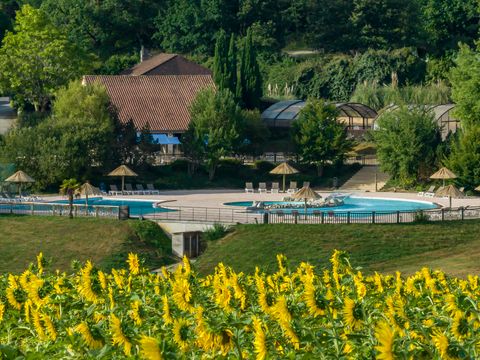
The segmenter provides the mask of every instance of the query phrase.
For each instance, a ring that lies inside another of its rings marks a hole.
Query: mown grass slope
[[[221,261],[238,271],[253,272],[256,266],[273,270],[276,265],[276,254],[285,254],[293,266],[305,260],[314,265],[326,266],[333,249],[345,250],[351,253],[351,262],[369,272],[390,272],[399,271],[411,273],[424,266],[443,270],[452,275],[463,276],[467,274],[480,274],[480,221],[473,221],[396,225],[246,225],[236,226],[234,231],[221,240],[209,243],[206,251],[198,260],[196,266],[203,273],[210,273],[216,264]]]
[[[45,258],[51,260],[50,269],[70,270],[72,260],[84,261],[91,259],[99,268],[108,269],[112,267],[125,266],[124,262],[129,252],[136,252],[144,259],[146,267],[158,267],[169,262],[168,252],[160,245],[169,241],[160,229],[155,226],[148,226],[147,222],[132,221],[124,221],[89,218],[79,218],[73,219],[54,217],[8,216],[0,216],[0,272],[20,272],[27,268],[39,252],[43,252]]]

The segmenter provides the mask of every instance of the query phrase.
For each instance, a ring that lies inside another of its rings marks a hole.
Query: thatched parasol
[[[480,191],[480,186],[479,186],[474,189],[476,191]]]
[[[450,186],[443,187],[439,189],[436,193],[436,196],[449,197],[449,199],[450,209],[452,206],[452,198],[460,198],[464,196],[464,194],[458,189],[454,186],[452,185],[448,185]]]
[[[15,173],[6,179],[5,178],[5,182],[17,183],[18,185],[19,194],[21,197],[21,185],[24,183],[31,183],[35,182],[35,180],[27,174],[24,172],[20,170]]]
[[[88,181],[82,185],[79,189],[78,193],[82,195],[85,195],[86,199],[86,206],[88,206],[88,196],[93,195],[91,196],[102,195],[102,193],[100,189],[91,185]]]
[[[120,176],[122,179],[122,185],[121,190],[123,194],[124,188],[124,178],[127,177],[135,177],[139,175],[125,165],[122,165],[117,168],[108,174],[108,176]]]
[[[457,178],[457,175],[445,167],[444,167],[432,175],[431,174],[430,179],[439,179],[443,180],[443,187],[445,187],[445,180],[449,179],[453,179]]]
[[[283,192],[285,192],[285,183],[286,175],[290,175],[292,174],[299,173],[299,171],[290,165],[286,162],[284,162],[279,165],[271,171],[270,170],[270,174],[284,175],[283,176]]]
[[[297,199],[304,199],[305,205],[305,220],[307,217],[307,201],[310,199],[318,199],[322,197],[308,186],[304,186],[298,191],[294,194],[293,193],[292,198]]]

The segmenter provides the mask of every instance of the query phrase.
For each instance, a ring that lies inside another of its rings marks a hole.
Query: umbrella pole
[[[283,174],[283,193],[285,193],[285,188],[286,176],[287,175]]]
[[[87,214],[88,212],[88,193],[85,194],[86,198],[85,201],[86,209]]]
[[[20,182],[18,187],[19,193],[19,197],[21,197],[21,184]]]
[[[307,198],[303,199],[305,200],[305,215],[304,216],[306,221],[307,219]]]
[[[121,189],[122,192],[122,196],[124,193],[124,176],[122,176],[122,191]]]
[[[450,210],[452,207],[452,198],[450,195],[449,198]]]

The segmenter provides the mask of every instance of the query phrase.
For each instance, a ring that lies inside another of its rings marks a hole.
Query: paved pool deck
[[[239,201],[280,201],[289,194],[281,193],[266,193],[246,193],[242,190],[185,190],[161,191],[159,195],[132,195],[108,196],[108,198],[117,199],[157,200],[159,202],[164,203],[164,206],[185,207],[203,207],[220,208],[227,207],[231,209],[231,206],[224,205],[223,203]],[[405,192],[366,192],[344,191],[340,193],[361,197],[372,198],[394,199],[433,202],[442,207],[449,207],[449,200],[443,198],[418,196],[417,193]],[[452,199],[452,207],[480,206],[480,197],[469,197],[471,196],[459,199]],[[319,190],[318,192],[323,198],[333,193]],[[43,200],[57,200],[62,198],[58,196],[46,197]]]

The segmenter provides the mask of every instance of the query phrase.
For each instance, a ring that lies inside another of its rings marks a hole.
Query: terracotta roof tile
[[[161,53],[150,58],[136,65],[130,69],[123,71],[120,75],[130,75],[134,76],[147,75],[208,75],[212,72],[207,68],[188,60],[181,55],[173,54]]]
[[[215,84],[210,75],[164,75],[142,76],[84,76],[84,82],[88,84],[99,82],[105,86],[112,103],[117,109],[120,120],[126,122],[132,119],[137,129],[141,129],[148,121],[152,132],[169,133],[185,132],[191,119],[188,109],[199,91]]]

